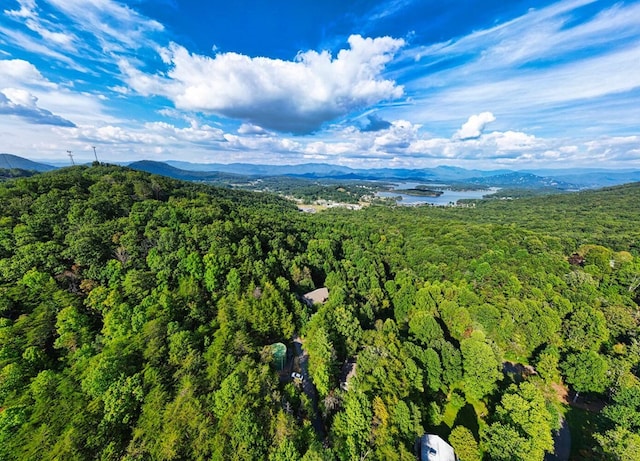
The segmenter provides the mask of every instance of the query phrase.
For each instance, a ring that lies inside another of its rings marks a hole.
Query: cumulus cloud
[[[38,107],[37,103],[38,99],[26,90],[11,88],[6,88],[0,91],[0,114],[17,116],[33,124],[48,125],[53,125],[63,127],[75,127],[74,123],[45,109]]]
[[[526,151],[541,147],[541,143],[534,135],[530,135],[522,132],[507,131],[505,132],[494,132],[487,135],[486,144],[489,145],[495,144],[496,150],[500,152],[519,152]]]
[[[224,142],[224,131],[218,128],[213,127],[209,125],[199,125],[196,121],[192,121],[190,127],[184,128],[179,128],[171,124],[163,122],[158,122],[146,123],[145,127],[152,132],[177,140],[195,143],[207,144],[215,141]]]
[[[194,121],[187,127],[180,127],[164,122],[149,122],[135,128],[112,125],[98,126],[84,125],[68,131],[70,137],[88,143],[98,143],[125,146],[131,144],[139,144],[148,146],[165,147],[171,146],[186,149],[190,146],[201,146],[210,147],[226,142],[223,130],[206,124],[201,125]]]
[[[416,125],[406,120],[396,120],[391,123],[389,128],[378,133],[376,135],[373,145],[377,151],[396,152],[408,148],[419,136],[418,132],[420,128],[420,125]]]
[[[523,168],[564,166],[568,163],[578,166],[588,166],[598,162],[618,166],[640,165],[640,136],[590,138],[579,142],[574,139],[542,138],[520,131],[494,131],[464,142],[451,138],[435,137],[423,131],[421,126],[405,120],[393,120],[389,128],[373,132],[364,132],[356,128],[334,126],[330,134],[297,137],[293,138],[267,132],[261,135],[226,132],[218,127],[192,121],[184,127],[158,121],[135,126],[130,123],[95,125],[80,125],[76,128],[52,129],[56,136],[45,143],[35,144],[42,130],[29,137],[29,123],[23,123],[23,128],[18,127],[19,118],[9,117],[6,124],[14,131],[22,129],[22,135],[34,143],[31,149],[55,157],[68,148],[79,153],[85,152],[86,160],[91,160],[93,154],[90,146],[96,145],[114,160],[128,160],[156,158],[174,159],[189,151],[189,160],[227,163],[237,161],[257,163],[299,163],[303,161],[317,161],[361,167],[395,167],[422,168],[437,165],[451,165],[475,168]]]
[[[370,114],[367,116],[368,122],[361,130],[365,132],[370,131],[378,131],[386,129],[391,126],[391,122],[387,121],[383,119],[379,116],[375,114]]]
[[[46,80],[35,66],[27,61],[19,59],[10,59],[6,60],[0,60],[0,85],[5,86],[34,85],[52,88],[56,87],[56,85]]]
[[[144,74],[126,61],[121,61],[120,68],[130,86],[143,95],[161,95],[170,99],[177,108],[216,114],[240,120],[269,129],[300,134],[313,132],[327,122],[356,110],[387,100],[397,99],[403,95],[403,87],[383,77],[385,66],[404,44],[403,40],[389,37],[369,38],[353,35],[348,40],[350,48],[341,50],[334,58],[328,51],[308,51],[299,53],[293,61],[247,56],[236,53],[221,53],[211,57],[192,54],[183,47],[174,43],[161,51],[161,57],[169,69],[165,76]]]
[[[488,124],[496,120],[494,116],[491,112],[483,112],[479,114],[470,116],[467,122],[463,124],[461,128],[454,134],[454,139],[464,140],[475,139],[479,138],[482,134],[487,124]]]
[[[244,123],[238,128],[237,132],[242,135],[265,135],[269,134],[268,131],[261,127],[250,123]]]

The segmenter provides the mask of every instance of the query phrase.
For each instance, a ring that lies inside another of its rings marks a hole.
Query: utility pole
[[[68,156],[70,157],[72,165],[75,166],[75,161],[74,163],[72,152],[71,150],[67,150]]]
[[[99,162],[96,151],[96,146],[92,146],[94,153],[96,163],[100,164],[99,163]]]

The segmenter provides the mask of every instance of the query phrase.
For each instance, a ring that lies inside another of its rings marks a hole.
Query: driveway
[[[554,454],[547,454],[544,459],[546,461],[568,461],[570,455],[571,445],[571,434],[566,420],[563,418],[561,422],[561,427],[554,435]]]

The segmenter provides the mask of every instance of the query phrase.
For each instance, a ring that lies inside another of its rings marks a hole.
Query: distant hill
[[[336,165],[317,163],[312,163],[296,165],[273,165],[238,163],[227,164],[213,163],[193,163],[181,161],[174,161],[170,160],[165,163],[180,169],[190,171],[210,172],[214,171],[234,174],[246,176],[274,176],[297,175],[319,175],[322,177],[333,177],[337,175],[349,174],[358,171],[347,167]]]
[[[554,178],[575,184],[583,188],[596,188],[612,186],[640,181],[640,171],[606,171],[596,172],[591,172],[555,175]]]
[[[54,166],[42,163],[32,161],[22,157],[5,153],[0,153],[0,168],[9,170],[16,169],[34,171],[42,172],[57,169]]]
[[[159,162],[147,160],[130,163],[128,167],[136,170],[178,179],[190,181],[196,181],[219,182],[237,179],[244,179],[239,175],[213,171],[203,172],[205,171],[189,171],[180,169],[163,162]]]
[[[509,188],[533,189],[548,188],[563,190],[576,190],[581,188],[580,186],[562,181],[552,177],[544,177],[535,175],[530,173],[520,172],[512,172],[508,173],[477,178],[470,178],[463,181],[467,184],[475,184],[479,185]]]
[[[19,178],[30,177],[39,173],[33,170],[26,170],[13,168],[11,169],[0,168],[0,182],[5,181],[10,179]]]

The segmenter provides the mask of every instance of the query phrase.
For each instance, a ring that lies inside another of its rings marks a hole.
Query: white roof
[[[456,459],[453,448],[439,436],[431,434],[424,434],[421,439],[421,461],[456,461]]]
[[[308,302],[312,304],[319,303],[321,304],[327,301],[329,294],[327,287],[322,287],[308,293],[303,296]]]

